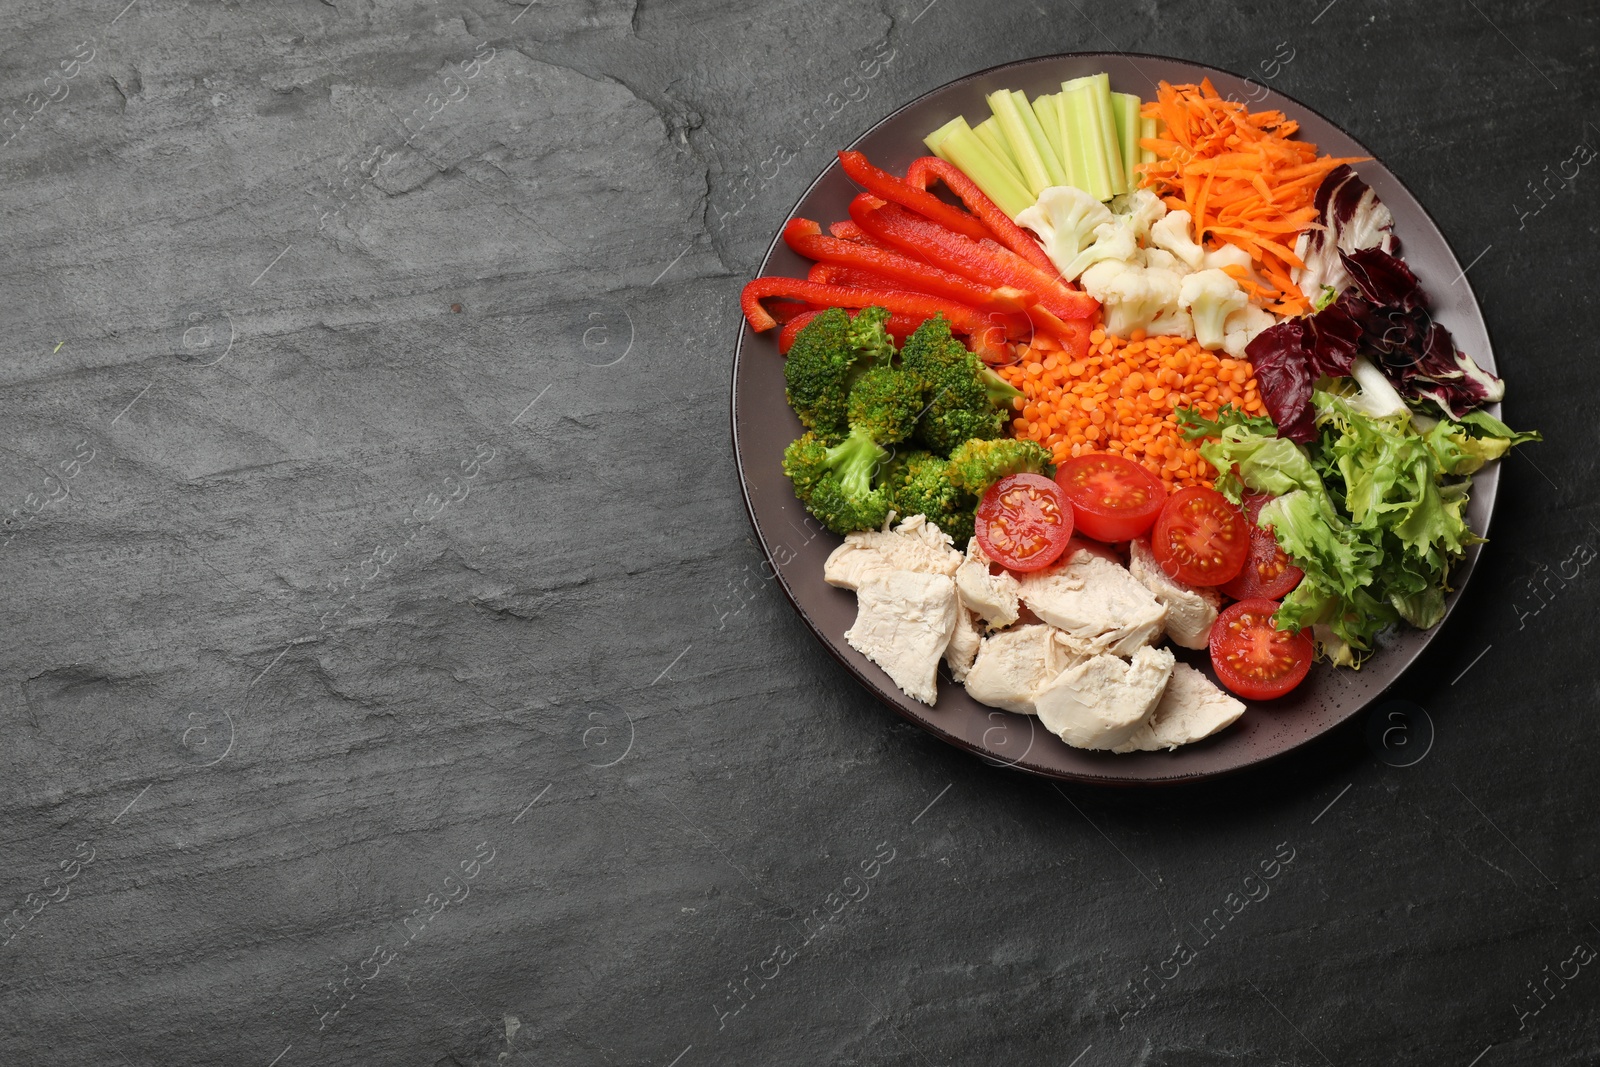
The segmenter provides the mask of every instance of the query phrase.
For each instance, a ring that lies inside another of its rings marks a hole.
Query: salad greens
[[[1442,620],[1450,568],[1469,545],[1480,541],[1463,519],[1472,473],[1516,443],[1541,439],[1537,434],[1519,434],[1482,411],[1455,421],[1401,411],[1387,416],[1365,413],[1349,380],[1339,379],[1311,393],[1317,438],[1303,446],[1235,413],[1225,412],[1209,425],[1190,419],[1197,432],[1218,435],[1199,450],[1219,472],[1215,488],[1238,504],[1246,490],[1275,496],[1260,512],[1259,526],[1272,528],[1279,544],[1306,573],[1300,585],[1285,598],[1274,620],[1279,629],[1312,628],[1321,652],[1338,665],[1357,666],[1380,630],[1402,621],[1426,630]]]

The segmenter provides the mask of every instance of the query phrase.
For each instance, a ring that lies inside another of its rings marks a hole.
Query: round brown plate
[[[1174,783],[1220,775],[1276,757],[1323,734],[1369,705],[1407,669],[1438,631],[1402,630],[1383,643],[1359,672],[1318,664],[1300,687],[1280,701],[1252,706],[1240,721],[1213,738],[1169,752],[1118,755],[1070,748],[1032,719],[980,705],[942,674],[936,707],[928,707],[905,696],[877,666],[848,645],[842,636],[856,617],[855,594],[823,583],[823,562],[841,539],[821,528],[796,499],[781,469],[782,451],[803,430],[787,404],[775,330],[760,336],[744,325],[735,358],[732,398],[734,448],[747,505],[763,550],[797,611],[832,653],[873,693],[904,717],[937,736],[989,759],[1037,774],[1099,784]],[[959,113],[974,121],[988,114],[985,95],[999,89],[1022,90],[1031,96],[1056,90],[1063,80],[1107,71],[1114,89],[1153,98],[1156,82],[1195,83],[1208,76],[1222,95],[1249,101],[1253,110],[1280,109],[1301,123],[1300,136],[1335,156],[1369,156],[1366,149],[1324,117],[1286,96],[1221,70],[1170,58],[1119,53],[1080,53],[1027,60],[982,71],[935,90],[895,111],[848,147],[861,150],[878,166],[901,174],[913,159],[926,153],[922,137]],[[1424,284],[1435,317],[1452,331],[1458,346],[1491,371],[1495,364],[1483,319],[1460,264],[1422,205],[1383,164],[1375,160],[1355,167],[1394,215],[1402,255]],[[792,214],[827,223],[847,218],[847,204],[857,191],[834,161],[801,197]],[[1467,516],[1472,530],[1487,534],[1498,482],[1496,463],[1476,475]],[[810,265],[775,238],[758,273],[803,277]],[[1480,548],[1474,545],[1451,574],[1456,589],[1446,602],[1452,610],[1474,569]]]

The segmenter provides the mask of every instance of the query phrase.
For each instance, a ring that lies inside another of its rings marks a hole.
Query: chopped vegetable
[[[1085,535],[1107,543],[1125,542],[1145,535],[1160,514],[1168,495],[1166,488],[1144,467],[1122,456],[1106,453],[1090,453],[1070,458],[1058,466],[1056,480],[1073,507],[1077,528]]]
[[[1063,282],[994,242],[976,242],[895,205],[877,202],[864,194],[853,199],[849,209],[852,218],[870,237],[922,256],[937,266],[991,286],[1007,286],[1035,294],[1041,307],[1062,319],[1085,319],[1093,316],[1100,306],[1089,294],[1069,290]]]
[[[891,174],[872,165],[862,153],[855,151],[840,151],[837,156],[846,175],[873,195],[885,201],[898,204],[952,230],[977,240],[989,239],[995,236],[982,220],[943,201],[922,189],[918,189]]]
[[[1027,572],[1039,570],[1055,562],[1066,547],[1073,530],[1073,513],[1056,482],[1039,474],[1019,473],[1004,477],[989,488],[980,500],[975,517],[975,535],[982,550],[989,559],[1012,571]]]
[[[1179,490],[1168,497],[1155,523],[1151,539],[1151,550],[1167,576],[1187,585],[1207,587],[1220,585],[1236,577],[1250,553],[1250,533],[1239,508],[1213,489],[1194,486]]]
[[[918,380],[926,398],[926,407],[916,426],[915,439],[931,451],[948,457],[955,448],[972,439],[992,439],[1001,436],[1005,414],[992,398],[990,380],[984,376],[985,368],[972,352],[951,336],[949,323],[940,316],[930,317],[909,337],[900,354],[904,371]]]
[[[953,328],[972,339],[975,345],[986,350],[1000,346],[1008,332],[1023,340],[1031,335],[1026,323],[1009,323],[1003,318],[995,320],[985,313],[943,298],[912,292],[858,288],[777,277],[762,277],[747,283],[741,295],[741,306],[752,328],[761,331],[773,328],[778,322],[761,304],[761,300],[776,297],[802,301],[826,307],[860,308],[878,306],[893,312],[925,318],[943,315]]]
[[[1016,312],[1023,310],[1030,301],[1028,295],[1016,289],[991,287],[909,257],[901,252],[822,235],[820,226],[811,220],[795,218],[785,225],[783,239],[795,252],[821,263],[838,264],[868,272],[880,279],[879,286],[949,298],[975,308]],[[839,276],[834,284],[856,284]]]
[[[1243,103],[1223,99],[1207,79],[1200,86],[1160,84],[1157,101],[1143,106],[1143,116],[1164,123],[1162,135],[1139,142],[1157,158],[1139,167],[1143,184],[1160,192],[1170,208],[1190,211],[1199,243],[1211,238],[1234,245],[1249,253],[1264,282],[1251,281],[1256,298],[1280,314],[1302,314],[1311,307],[1289,272],[1304,265],[1287,243],[1319,215],[1313,201],[1323,178],[1340,165],[1360,160],[1318,156],[1314,145],[1292,138],[1299,125],[1277,110],[1251,114]]]
[[[1300,631],[1276,629],[1274,617],[1279,604],[1269,599],[1241,600],[1224,610],[1212,627],[1209,644],[1213,669],[1225,687],[1248,700],[1265,700],[1277,698],[1297,687],[1307,674],[1314,657],[1313,643]]]
[[[975,439],[967,441],[952,452],[949,463],[949,477],[954,484],[974,495],[981,496],[994,483],[1011,474],[1028,473],[1051,476],[1054,472],[1048,451],[1036,443],[1009,438],[991,440]]]
[[[1305,443],[1313,439],[1311,390],[1318,378],[1350,374],[1356,353],[1367,354],[1404,398],[1433,401],[1445,413],[1457,419],[1479,405],[1503,398],[1504,383],[1457,349],[1448,330],[1428,316],[1419,283],[1405,263],[1376,247],[1339,256],[1356,284],[1325,309],[1307,317],[1283,322],[1260,333],[1246,349],[1259,374],[1267,406],[1285,437]],[[1374,404],[1390,407],[1373,378],[1364,371],[1358,379]]]
[[[1017,90],[998,90],[986,96],[992,116],[970,127],[964,117],[957,117],[929,134],[924,142],[935,156],[950,162],[968,175],[1011,218],[1030,205],[1046,187],[1065,186],[1080,188],[1103,202],[1126,192],[1136,184],[1135,169],[1145,154],[1138,141],[1155,130],[1146,130],[1138,96],[1112,93],[1107,73],[1063,81],[1060,93],[1040,95],[1032,100]]]
[[[1053,270],[1053,264],[1037,241],[1000,209],[966,174],[945,160],[932,156],[915,159],[907,170],[906,183],[914,188],[925,189],[935,180],[942,181],[994,234],[1001,243],[1043,270]]]
[[[1098,226],[1113,222],[1112,213],[1105,205],[1083,190],[1070,186],[1057,186],[1045,190],[1034,203],[1017,215],[1017,224],[1031,229],[1043,244],[1043,250],[1051,264],[1070,264],[1095,241],[1095,232]]]
[[[784,369],[788,399],[804,427],[816,432],[829,446],[843,438],[848,431],[848,398],[855,383],[864,372],[885,364],[883,326],[887,315],[877,308],[860,314],[854,323],[843,309],[833,308],[816,314],[798,333],[786,359]]]
[[[1468,442],[1482,429],[1484,438],[1507,442],[1484,450],[1503,450],[1515,437],[1504,424],[1439,422],[1424,438],[1409,413],[1380,419],[1362,413],[1337,393],[1316,389],[1313,398],[1318,437],[1310,452],[1283,437],[1273,437],[1244,426],[1230,426],[1200,450],[1218,471],[1217,488],[1236,501],[1245,488],[1277,496],[1260,513],[1258,525],[1272,528],[1280,546],[1306,574],[1283,602],[1277,624],[1290,629],[1313,628],[1320,650],[1337,664],[1356,666],[1378,631],[1401,620],[1428,629],[1442,618],[1450,566],[1476,538],[1462,518],[1471,482],[1453,477],[1473,469]]]
[[[1012,217],[1033,202],[1034,196],[1014,172],[1014,165],[991,150],[962,117],[958,117],[926,137],[924,142],[934,155],[951,163],[972,179],[1008,216]]]
[[[974,534],[974,511],[978,502],[978,496],[957,485],[952,479],[950,461],[924,450],[913,450],[896,456],[889,475],[889,490],[891,502],[897,513],[903,516],[922,515],[959,544],[965,544]]]
[[[854,438],[831,448],[814,432],[809,432],[787,446],[783,460],[783,469],[793,482],[797,496],[812,514],[833,532],[841,534],[880,527],[889,515],[890,496],[881,485],[874,485],[874,477],[888,454],[881,448]]]
[[[1348,254],[1367,248],[1377,248],[1392,255],[1397,253],[1397,242],[1393,232],[1393,215],[1349,165],[1340,165],[1328,174],[1318,188],[1314,202],[1319,226],[1309,227],[1299,236],[1295,251],[1305,265],[1292,276],[1304,294],[1321,294],[1318,311],[1351,284],[1351,279],[1341,260],[1341,253]]]

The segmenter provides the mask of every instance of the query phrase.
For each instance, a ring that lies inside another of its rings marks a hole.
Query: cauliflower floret
[[[1137,243],[1136,234],[1128,216],[1113,216],[1112,221],[1095,227],[1095,242],[1082,251],[1061,273],[1070,280],[1078,278],[1086,269],[1096,263],[1107,260],[1115,260],[1125,264],[1138,265],[1142,263],[1142,252]]]
[[[1201,346],[1209,350],[1222,349],[1225,338],[1225,320],[1229,314],[1249,306],[1247,296],[1232,278],[1222,270],[1213,268],[1191,274],[1183,278],[1177,304],[1189,310],[1193,321],[1195,337]]]
[[[1108,260],[1094,265],[1081,277],[1085,289],[1104,305],[1106,332],[1125,339],[1133,330],[1143,328],[1149,333],[1151,321],[1166,312],[1175,311],[1180,285],[1177,275],[1170,271],[1146,268]]]
[[[1167,215],[1168,209],[1160,197],[1150,190],[1141,188],[1127,194],[1122,212],[1126,217],[1137,239],[1147,243],[1153,226]]]
[[[1216,248],[1206,251],[1199,269],[1218,269],[1228,266],[1238,266],[1250,271],[1253,262],[1249,253],[1235,245],[1225,243]]]
[[[1113,217],[1110,211],[1090,194],[1074,187],[1053,186],[1042,190],[1035,204],[1018,214],[1015,222],[1031,230],[1040,238],[1046,254],[1062,273],[1093,240],[1096,227],[1111,222]]]
[[[1169,211],[1161,220],[1150,227],[1149,235],[1151,243],[1156,247],[1169,253],[1181,261],[1192,271],[1200,270],[1206,252],[1191,236],[1192,215],[1186,210]]]
[[[1245,358],[1245,348],[1256,335],[1276,323],[1277,319],[1273,314],[1260,307],[1250,305],[1228,314],[1224,324],[1224,348],[1233,358]]]
[[[1145,266],[1168,270],[1180,275],[1188,273],[1189,267],[1170,253],[1158,248],[1146,248],[1143,252]]]
[[[1189,312],[1177,307],[1171,307],[1162,311],[1151,319],[1145,328],[1148,335],[1155,336],[1173,336],[1191,340],[1194,336],[1193,320]]]

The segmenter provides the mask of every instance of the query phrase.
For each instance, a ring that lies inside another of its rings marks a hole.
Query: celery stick
[[[1060,156],[1067,185],[1087,191],[1087,182],[1074,133],[1074,126],[1067,94],[1063,91],[1053,95],[1051,109],[1057,125],[1057,139],[1060,149]]]
[[[1082,179],[1081,187],[1099,200],[1108,201],[1114,196],[1111,165],[1105,151],[1105,140],[1100,127],[1100,114],[1091,78],[1081,78],[1063,83],[1063,110],[1066,117],[1064,138]]]
[[[1025,187],[1026,183],[1013,157],[997,120],[992,115],[972,129],[981,141],[993,154],[1019,186]]]
[[[1109,83],[1109,75],[1102,72],[1089,79],[1093,91],[1097,118],[1097,125],[1102,141],[1102,151],[1107,162],[1113,194],[1124,194],[1128,188],[1126,169],[1122,164],[1121,147],[1117,131],[1114,104]]]
[[[1141,100],[1137,95],[1112,93],[1122,160],[1130,191],[1138,187],[1138,176],[1134,169],[1139,161],[1138,148]]]
[[[925,144],[933,154],[939,155],[939,145],[949,133],[958,128],[966,125],[966,120],[961,116],[957,116],[926,136],[924,140]]]
[[[1046,172],[1051,186],[1065,185],[1065,174],[1059,159],[1025,94],[1020,91],[1012,91],[1012,96],[1017,108],[1017,112],[1035,148],[1045,165]]]
[[[986,98],[1029,189],[1035,196],[1050,184],[1050,176],[1045,164],[1025,125],[1014,97],[1010,91],[1002,90],[989,94]]]
[[[1031,106],[1036,118],[1048,141],[1059,163],[1063,163],[1063,177],[1065,176],[1064,161],[1060,139],[1059,119],[1055,109],[1056,98],[1052,95],[1044,95],[1035,99]]]
[[[965,174],[1011,218],[1033,204],[1036,198],[1018,179],[1012,177],[1008,169],[964,120],[964,118],[940,128],[944,135],[934,144],[931,136],[924,141],[936,155],[952,164]]]
[[[1158,123],[1156,118],[1140,118],[1139,131],[1141,139],[1154,139],[1159,136]],[[1141,145],[1139,151],[1139,163],[1151,163],[1156,161],[1156,153],[1152,150]]]

